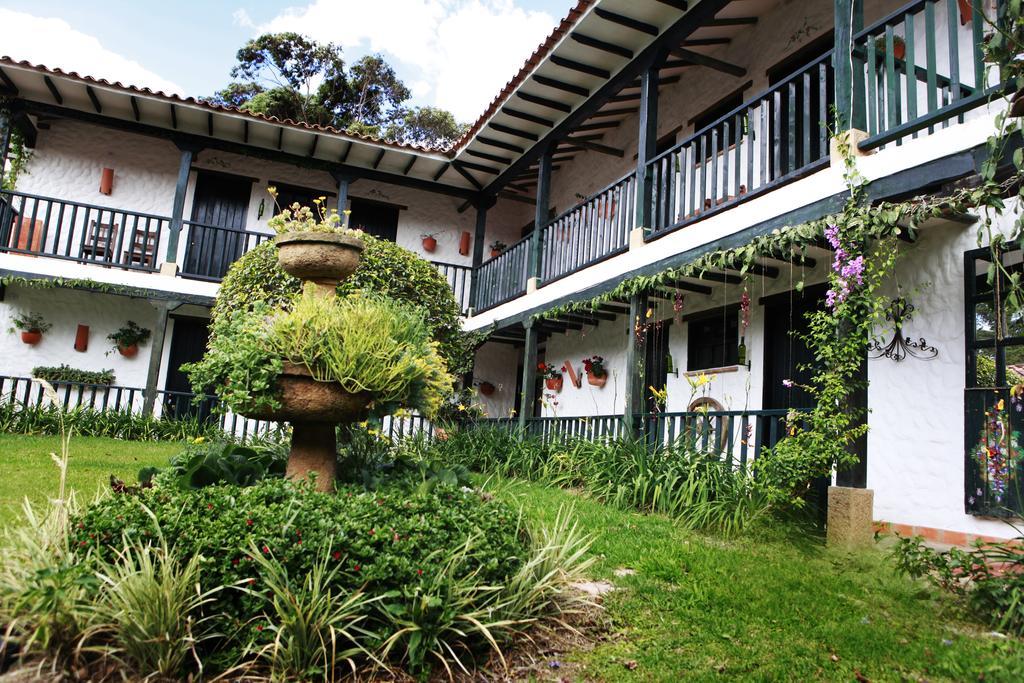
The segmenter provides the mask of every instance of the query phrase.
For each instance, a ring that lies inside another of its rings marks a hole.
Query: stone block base
[[[173,277],[177,276],[178,271],[178,267],[176,263],[165,262],[160,265],[159,273],[162,275],[167,276]]]
[[[859,143],[866,139],[869,135],[866,131],[862,131],[857,129],[851,129],[839,133],[830,139],[830,164],[834,167],[844,169],[844,160],[839,150],[839,146],[840,138],[848,141],[851,151],[854,157],[866,156],[871,152],[864,152],[859,149]]]
[[[532,277],[527,280],[526,287],[526,293],[529,294],[536,292],[539,287],[540,283],[540,278]]]
[[[870,545],[873,541],[873,491],[869,489],[829,486],[828,494],[827,543],[832,546],[857,547]]]

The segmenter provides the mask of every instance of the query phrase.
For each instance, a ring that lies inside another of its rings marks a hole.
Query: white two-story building
[[[806,407],[807,396],[782,380],[801,380],[810,353],[799,341],[805,313],[821,305],[832,254],[823,243],[798,256],[765,259],[747,273],[721,269],[576,313],[545,314],[610,292],[625,278],[662,272],[712,251],[839,211],[849,192],[827,128],[836,113],[854,129],[859,170],[874,201],[947,192],[977,178],[999,100],[998,75],[985,68],[980,47],[996,13],[996,0],[644,0],[580,0],[451,150],[429,150],[276,119],[5,57],[0,60],[0,89],[7,125],[18,129],[34,151],[15,188],[0,192],[0,322],[34,311],[53,326],[35,346],[12,334],[0,337],[0,374],[15,396],[34,366],[67,364],[84,369],[112,368],[142,409],[159,409],[189,385],[179,366],[203,354],[209,309],[226,268],[250,247],[269,239],[273,184],[287,203],[321,197],[351,211],[350,223],[436,261],[466,311],[465,328],[491,334],[478,351],[473,380],[491,418],[514,417],[536,431],[598,436],[644,425],[664,436],[685,430],[696,409],[715,416],[713,438],[748,459],[780,438],[787,409]],[[990,251],[977,243],[976,215],[930,221],[903,249],[891,291],[914,306],[898,333],[912,349],[901,361],[875,351],[865,362],[870,429],[856,470],[838,474],[840,484],[874,490],[874,519],[916,529],[940,541],[1009,534],[994,518],[988,482],[973,456],[993,384],[1003,385],[1020,337],[992,334],[985,281]],[[155,331],[134,359],[112,354],[105,336],[129,320]],[[537,362],[569,368],[560,390],[548,390],[536,375]],[[601,355],[609,374],[603,387],[587,382],[582,360]],[[426,252],[423,235],[436,235],[436,250]],[[744,291],[750,302],[749,317],[739,314]],[[878,332],[886,343],[897,329]],[[492,254],[496,240],[509,246]]]

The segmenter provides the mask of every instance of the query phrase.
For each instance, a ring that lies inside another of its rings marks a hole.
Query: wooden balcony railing
[[[646,167],[651,184],[652,222],[650,233],[654,236],[685,226],[750,195],[767,190],[828,164],[829,148],[827,125],[834,96],[832,55],[830,51],[652,160]]]
[[[156,271],[162,234],[169,226],[170,218],[5,190],[0,192],[0,252],[46,257],[131,270]]]
[[[635,209],[636,187],[635,173],[631,173],[589,197],[554,219],[542,230],[541,277],[543,282],[549,282],[605,258],[624,251],[628,248],[629,234],[635,225]]]
[[[526,293],[526,287],[530,240],[529,236],[511,245],[497,256],[485,262],[475,269],[474,276],[475,281],[472,307],[478,311],[494,307]]]
[[[982,0],[920,0],[902,8],[855,35],[853,53],[854,127],[865,129],[871,136],[860,144],[861,149],[872,149],[938,126],[945,127],[964,113],[987,100],[998,81],[998,73],[986,74],[982,48],[986,26]]]
[[[473,274],[472,266],[463,265],[432,261],[433,264],[447,280],[462,313],[466,313],[470,306],[471,281]]]
[[[217,226],[191,221],[183,221],[182,233],[185,251],[179,250],[184,256],[180,269],[181,275],[187,278],[219,282],[223,278],[231,264],[254,247],[273,238],[273,234]]]

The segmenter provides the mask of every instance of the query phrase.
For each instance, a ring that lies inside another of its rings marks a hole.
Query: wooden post
[[[182,302],[170,301],[163,302],[150,302],[157,308],[157,318],[151,338],[152,345],[148,368],[144,398],[143,414],[147,416],[153,415],[158,389],[157,388],[170,310],[179,307]]]
[[[624,423],[627,433],[634,434],[642,427],[642,421],[637,421],[638,416],[644,412],[644,364],[646,356],[646,348],[647,336],[646,332],[648,301],[646,293],[632,294],[629,301],[628,338],[626,360],[627,368],[625,390]],[[643,330],[643,344],[638,338],[637,330]]]
[[[537,353],[538,335],[532,319],[524,323],[525,332],[524,355],[521,387],[520,406],[518,420],[520,429],[525,430],[527,423],[527,418],[532,415],[533,407],[536,400]]]
[[[176,264],[178,256],[178,245],[183,224],[183,217],[186,193],[191,166],[200,148],[191,145],[178,143],[181,154],[170,223],[165,264]]]
[[[541,279],[541,251],[543,247],[542,232],[548,221],[550,202],[551,170],[553,149],[550,145],[543,153],[539,161],[538,184],[536,194],[536,203],[534,229],[530,239],[528,269],[527,277]]]
[[[331,172],[338,186],[337,199],[337,211],[342,217],[343,224],[346,223],[344,215],[347,206],[349,187],[351,183],[355,182],[356,178],[351,176],[335,172]]]
[[[648,171],[648,160],[655,156],[657,147],[658,103],[658,86],[659,74],[658,65],[663,61],[660,57],[642,73],[641,84],[638,140],[637,177],[636,228],[642,228],[648,233],[652,228],[652,206],[653,184],[651,175]]]
[[[11,137],[11,120],[10,113],[7,109],[0,108],[0,179],[2,179],[6,169],[6,164],[9,152]]]
[[[482,198],[475,203],[476,211],[476,216],[474,240],[472,263],[473,270],[470,271],[469,291],[469,306],[471,311],[476,307],[477,287],[476,270],[482,265],[486,235],[486,222],[488,210],[496,204],[496,197],[490,197]]]
[[[862,71],[854,68],[853,57],[853,35],[863,29],[863,0],[834,0],[834,10],[835,40],[833,58],[835,86],[836,120],[834,124],[837,133],[852,128],[864,131],[867,127],[864,94],[864,75]]]

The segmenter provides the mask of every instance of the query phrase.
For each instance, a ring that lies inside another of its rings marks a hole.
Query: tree
[[[447,148],[454,144],[468,129],[470,125],[458,123],[452,113],[446,110],[434,107],[425,106],[405,110],[403,116],[390,126],[385,133],[385,137],[402,142],[419,144],[435,148]]]
[[[355,133],[434,146],[447,146],[459,137],[464,129],[450,112],[432,107],[405,108],[404,103],[410,98],[410,92],[381,54],[363,56],[346,70],[341,47],[332,43],[319,43],[297,33],[263,34],[247,42],[237,53],[237,63],[230,72],[234,80],[208,100],[215,104],[238,107],[251,112],[318,125],[329,126]]]

